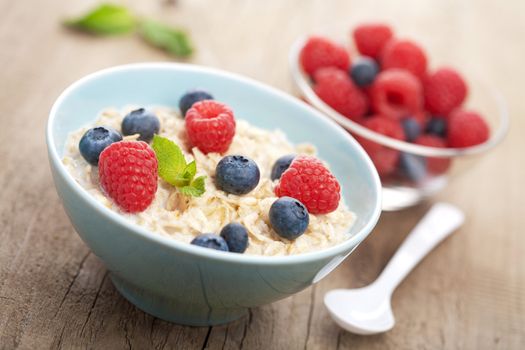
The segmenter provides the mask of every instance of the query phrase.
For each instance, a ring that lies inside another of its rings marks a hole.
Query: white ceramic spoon
[[[378,278],[371,284],[363,288],[347,290],[343,289],[333,290],[325,295],[324,302],[335,322],[343,328],[351,332],[359,334],[373,334],[388,331],[394,326],[395,322],[391,307],[391,296],[396,287],[421,260],[439,243],[463,223],[465,215],[457,208],[447,203],[436,203],[407,237]]]

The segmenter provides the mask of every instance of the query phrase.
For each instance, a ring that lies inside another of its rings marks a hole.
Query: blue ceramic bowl
[[[213,69],[183,64],[148,63],[121,66],[100,71],[79,80],[66,89],[57,100],[51,110],[47,127],[47,141],[50,163],[56,188],[71,222],[82,239],[105,264],[116,287],[124,297],[141,309],[157,317],[180,324],[204,326],[229,322],[243,315],[248,308],[270,303],[291,295],[319,281],[342,262],[366,237],[375,225],[380,214],[380,181],[372,163],[364,151],[347,132],[312,108],[280,91],[243,77]],[[327,161],[342,185],[344,200],[357,215],[357,220],[351,230],[351,238],[336,246],[316,252],[280,257],[253,256],[220,252],[189,245],[148,231],[129,222],[125,218],[103,206],[79,185],[60,162],[68,133],[93,121],[102,109],[109,106],[122,107],[129,104],[176,106],[182,93],[195,86],[210,90],[217,99],[230,105],[238,118],[244,119],[257,126],[270,129],[281,128],[293,143],[310,142],[317,146],[320,157]]]

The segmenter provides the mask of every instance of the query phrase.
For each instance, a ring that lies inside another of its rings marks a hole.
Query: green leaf
[[[196,169],[197,170],[195,161],[193,161],[186,165],[186,166],[182,172],[182,174],[177,176],[174,182],[173,183],[174,186],[179,187],[183,187],[189,185],[191,181],[194,177],[196,173]]]
[[[206,176],[199,176],[192,181],[191,186],[197,189],[202,189],[204,192],[205,186],[205,182]]]
[[[183,178],[189,179],[191,181],[194,177],[196,174],[197,169],[195,160],[187,164],[183,172]]]
[[[187,167],[184,156],[180,148],[175,143],[168,139],[154,134],[152,145],[153,150],[155,151],[158,162],[158,170],[159,176],[167,182],[177,187],[187,185],[191,180],[183,177],[183,172]],[[181,184],[180,180],[189,180]]]
[[[184,31],[170,27],[164,24],[151,20],[145,20],[140,23],[139,31],[140,35],[149,43],[165,50],[173,55],[181,57],[187,57],[191,55],[193,51],[192,45],[190,39]]]
[[[82,31],[98,35],[111,35],[128,33],[135,29],[137,21],[134,15],[125,7],[111,4],[103,4],[84,15],[78,18],[65,20],[64,24],[69,27]]]
[[[177,176],[173,181],[169,182],[171,184],[176,187],[183,187],[189,185],[191,181],[191,179],[188,179],[182,176]]]
[[[190,185],[182,187],[179,189],[182,194],[190,196],[198,197],[202,195],[205,191],[205,176],[200,176],[193,180]]]
[[[161,178],[170,184],[178,188],[181,193],[188,196],[193,196],[197,197],[202,195],[205,191],[205,176],[201,176],[194,179],[197,171],[196,161],[193,161],[187,164],[181,149],[172,141],[166,138],[154,134],[152,147],[155,152],[158,162],[158,173]]]

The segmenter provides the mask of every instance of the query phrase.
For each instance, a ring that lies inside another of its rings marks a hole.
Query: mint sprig
[[[95,35],[104,36],[123,34],[128,34],[132,32],[137,32],[146,42],[167,52],[172,55],[185,58],[189,56],[193,53],[193,46],[189,37],[184,31],[156,21],[146,18],[140,18],[136,16],[129,10],[123,6],[111,4],[103,4],[98,7],[79,17],[65,20],[64,24],[70,28]]]
[[[198,197],[202,195],[205,191],[205,176],[200,176],[194,179],[193,179],[189,185],[182,187],[179,188],[180,192],[185,195],[189,196]]]
[[[182,194],[189,196],[200,197],[205,191],[205,176],[195,177],[197,170],[195,160],[187,164],[183,154],[179,146],[169,139],[154,134],[152,147],[156,154],[158,162],[158,172],[160,177],[165,181],[178,188]]]
[[[193,51],[193,49],[188,37],[184,31],[172,28],[164,24],[151,20],[144,20],[139,26],[139,32],[145,41],[152,45],[159,47],[176,56],[183,57],[187,57],[191,55]]]
[[[125,7],[111,4],[103,4],[80,17],[66,20],[65,25],[75,29],[98,35],[111,35],[128,33],[134,30],[138,19]]]

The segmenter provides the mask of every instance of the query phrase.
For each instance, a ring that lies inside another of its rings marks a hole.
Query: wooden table
[[[436,249],[407,279],[394,294],[393,306],[397,320],[396,328],[386,334],[365,337],[348,334],[333,324],[321,302],[326,291],[336,287],[363,287],[376,277],[405,236],[428,207],[428,203],[404,212],[384,214],[372,235],[334,273],[317,285],[283,301],[251,310],[250,316],[226,326],[207,328],[182,327],[155,318],[138,310],[119,295],[108,278],[106,270],[74,232],[54,190],[47,162],[44,132],[48,112],[55,98],[68,84],[86,74],[105,67],[132,62],[171,60],[133,37],[100,39],[68,32],[59,26],[59,19],[94,6],[98,1],[0,1],[0,121],[0,160],[0,349],[83,348],[270,349],[409,348],[516,349],[525,347],[525,194],[524,189],[525,111],[523,57],[525,53],[525,2],[518,0],[501,2],[437,0],[433,1],[411,0],[383,3],[364,1],[177,1],[176,7],[157,1],[125,1],[137,11],[189,28],[199,51],[191,61],[244,74],[287,91],[293,91],[287,68],[287,51],[294,38],[305,31],[332,22],[349,23],[357,18],[383,18],[392,21],[403,33],[430,37],[432,54],[444,62],[458,63],[468,75],[482,76],[503,91],[513,116],[512,130],[504,143],[438,197],[465,209],[469,219],[462,229]]]

